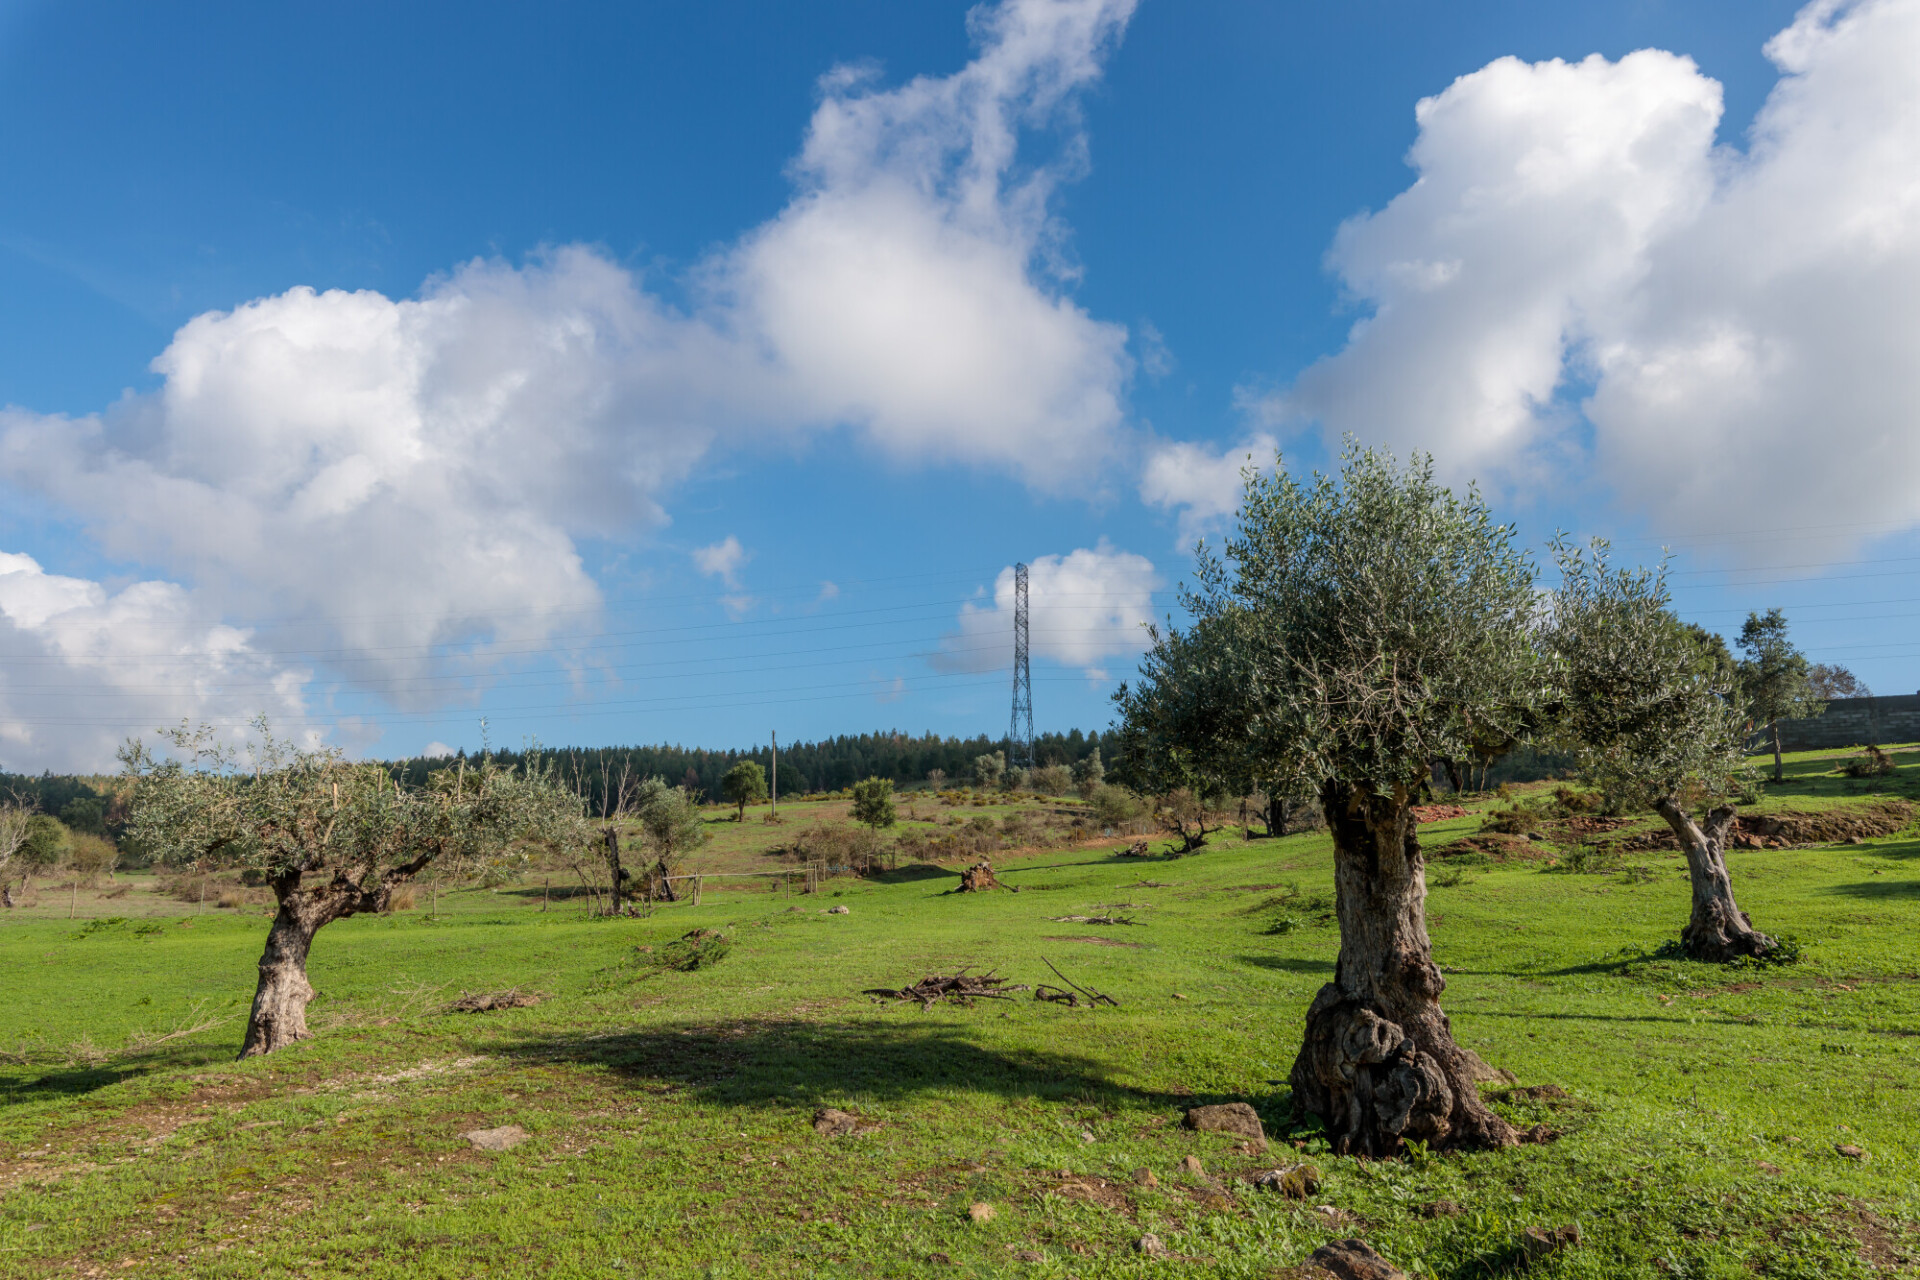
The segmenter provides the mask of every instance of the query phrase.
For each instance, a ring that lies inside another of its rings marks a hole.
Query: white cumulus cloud
[[[1920,1],[1818,0],[1765,49],[1782,73],[1741,152],[1714,147],[1721,89],[1685,58],[1649,49],[1615,61],[1495,62],[1418,105],[1417,182],[1381,211],[1355,218],[1339,232],[1329,262],[1367,310],[1342,352],[1319,363],[1263,406],[1273,422],[1313,421],[1371,442],[1431,449],[1453,473],[1562,476],[1585,466],[1668,528],[1744,530],[1757,522],[1836,525],[1835,515],[1914,523],[1920,509],[1920,221]],[[1850,536],[1837,533],[1809,550],[1839,552]]]
[[[701,574],[721,579],[730,589],[739,587],[738,572],[751,555],[745,551],[735,535],[730,535],[721,542],[695,549],[691,555]]]
[[[1029,563],[1029,656],[1085,669],[1092,678],[1100,678],[1103,658],[1137,655],[1146,648],[1144,625],[1154,620],[1153,593],[1163,582],[1152,563],[1140,555],[1114,549],[1103,538],[1095,548],[1039,557]],[[998,574],[990,596],[962,605],[955,631],[947,636],[933,664],[940,670],[978,673],[1012,668],[1017,574],[1011,565]]]
[[[1217,453],[1201,445],[1185,442],[1166,444],[1149,453],[1138,489],[1143,503],[1178,513],[1179,540],[1186,548],[1196,539],[1221,528],[1238,508],[1244,485],[1242,472],[1247,468],[1268,469],[1274,464],[1278,446],[1273,436],[1264,433],[1255,435],[1242,444]]]
[[[176,584],[142,581],[111,592],[97,582],[49,574],[30,556],[0,552],[0,771],[112,771],[116,749],[125,740],[189,718],[214,724],[237,738],[254,715],[270,715],[276,734],[310,742],[315,736],[304,727],[306,671],[287,667],[253,648],[250,634],[210,619],[199,602]]]
[[[635,273],[587,247],[554,248],[521,265],[477,259],[431,281],[413,298],[299,288],[190,320],[153,363],[162,387],[82,418],[0,411],[0,480],[59,502],[111,556],[181,581],[220,615],[247,619],[280,647],[304,646],[335,676],[410,708],[461,696],[456,677],[595,623],[602,597],[577,548],[581,537],[623,537],[664,520],[668,491],[715,448],[848,427],[896,458],[998,467],[1044,489],[1081,481],[1115,450],[1129,365],[1125,328],[1095,320],[1068,298],[1063,231],[1049,210],[1055,189],[1085,168],[1085,138],[1073,106],[1121,35],[1135,0],[1009,0],[971,15],[978,55],[958,72],[886,88],[846,70],[830,74],[793,171],[796,193],[783,212],[694,270],[691,311],[668,306]],[[1020,150],[1036,138],[1053,149],[1037,157]]]

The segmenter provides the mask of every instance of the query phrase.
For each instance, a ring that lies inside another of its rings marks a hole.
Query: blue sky
[[[1318,466],[1341,433],[1431,453],[1451,481],[1477,480],[1535,543],[1558,527],[1613,536],[1636,559],[1672,546],[1681,612],[1730,632],[1749,608],[1787,605],[1804,646],[1889,693],[1917,687],[1908,629],[1920,507],[1913,344],[1920,340],[1914,4],[1265,4],[1108,0],[819,5],[193,5],[0,3],[0,549],[0,769],[103,766],[119,738],[186,715],[236,725],[255,712],[379,755],[496,741],[741,743],[877,729],[997,734],[1007,721],[1006,567],[1035,563],[1036,725],[1099,727],[1138,649],[1138,620],[1170,609],[1193,535],[1214,530],[1246,449]]]

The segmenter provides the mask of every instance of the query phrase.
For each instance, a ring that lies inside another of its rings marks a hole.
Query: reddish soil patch
[[[1414,806],[1412,811],[1420,824],[1468,816],[1468,809],[1458,805],[1434,804],[1435,805]]]

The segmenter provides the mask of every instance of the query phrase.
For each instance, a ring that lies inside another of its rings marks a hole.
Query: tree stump
[[[981,892],[1001,887],[988,860],[984,858],[962,872],[959,892]]]

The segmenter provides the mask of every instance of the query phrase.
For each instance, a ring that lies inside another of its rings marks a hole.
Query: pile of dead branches
[[[524,992],[516,988],[504,992],[488,993],[465,993],[449,1007],[449,1011],[463,1013],[486,1012],[538,1005],[545,997],[538,993]]]
[[[1109,915],[1094,916],[1072,915],[1048,918],[1054,922],[1068,922],[1101,925],[1133,925],[1139,923],[1130,917]]]
[[[919,1002],[924,1011],[944,1000],[968,1007],[977,998],[1011,999],[1011,992],[1030,990],[1026,984],[1007,985],[1007,980],[989,974],[972,976],[964,970],[952,976],[926,976],[914,985],[897,989],[869,989],[862,993],[880,999]]]

